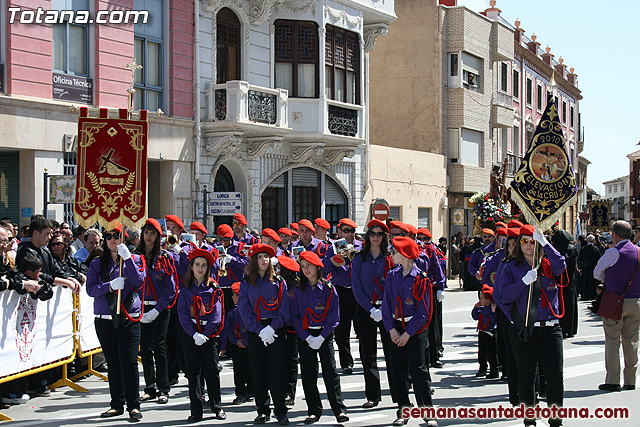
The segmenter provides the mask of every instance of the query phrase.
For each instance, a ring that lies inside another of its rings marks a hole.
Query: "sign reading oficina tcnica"
[[[242,192],[214,192],[210,194],[209,207],[209,214],[216,216],[227,216],[242,212]]]

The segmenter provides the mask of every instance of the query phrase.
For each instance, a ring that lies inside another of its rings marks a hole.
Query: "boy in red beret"
[[[480,366],[476,376],[477,377],[498,378],[496,342],[496,334],[497,320],[496,305],[493,300],[493,288],[486,283],[478,293],[479,299],[472,311],[472,319],[477,320],[478,342],[478,361]],[[491,369],[487,376],[487,361]]]

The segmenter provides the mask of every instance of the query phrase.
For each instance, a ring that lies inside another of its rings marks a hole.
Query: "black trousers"
[[[108,367],[109,387],[111,400],[110,407],[119,411],[124,410],[125,401],[129,411],[140,408],[139,395],[139,377],[137,356],[140,342],[140,322],[132,322],[127,320],[121,328],[113,328],[113,320],[103,319],[95,319],[95,325],[96,333],[101,345]]]
[[[491,331],[491,335],[483,331],[478,331],[478,360],[480,367],[480,371],[487,371],[487,364],[489,364],[490,370],[491,373],[497,372],[497,362],[496,339],[496,330]]]
[[[231,349],[231,353],[233,364],[234,383],[236,396],[241,397],[248,398],[253,395],[253,378],[251,365],[247,348],[241,348],[236,345],[230,344]]]
[[[416,401],[418,407],[432,407],[430,379],[429,379],[425,355],[425,347],[427,344],[427,332],[426,330],[411,337],[403,347],[399,347],[393,343],[391,345],[391,356],[393,360],[392,371],[393,369],[393,380],[397,402],[399,408],[409,407],[411,405],[408,394],[410,386],[408,380],[410,375],[412,380]],[[401,336],[404,331],[400,322],[396,322],[396,329]]]
[[[442,302],[437,302],[437,287],[432,287],[432,297],[431,301],[435,301],[433,308],[431,321],[427,329],[428,333],[428,345],[427,347],[429,352],[428,359],[428,364],[436,362],[440,359],[438,352],[442,346]]]
[[[338,348],[341,369],[352,368],[354,363],[350,348],[351,328],[352,322],[355,323],[355,312],[357,304],[351,288],[345,288],[340,286],[336,286],[339,301],[340,317],[340,322],[335,331],[335,341]]]
[[[167,349],[168,371],[168,376],[170,381],[178,379],[179,373],[181,371],[186,374],[186,370],[184,356],[184,351],[182,348],[183,337],[184,331],[179,321],[176,305],[170,309],[169,324],[167,334]]]
[[[509,402],[513,405],[519,405],[518,388],[518,370],[512,343],[510,331],[513,327],[511,323],[503,312],[499,310],[497,322],[498,326],[498,333],[502,335],[503,337],[505,348],[505,358],[503,362],[503,373],[506,364],[506,371],[508,384],[509,398]]]
[[[203,411],[202,392],[203,388],[200,379],[205,378],[209,401],[212,411],[217,414],[222,408],[221,403],[220,380],[218,365],[219,360],[218,355],[218,340],[211,338],[201,346],[197,346],[194,341],[193,337],[183,332],[182,336],[183,340],[183,348],[186,366],[186,374],[188,381],[190,405],[191,415],[198,418],[202,417]]]
[[[563,381],[563,353],[562,330],[559,325],[544,327],[535,327],[529,342],[523,343],[520,339],[514,326],[510,330],[510,336],[516,360],[518,371],[518,394],[521,403],[528,407],[533,407],[535,403],[535,383],[538,360],[542,366],[547,383],[547,403],[550,408],[554,404],[558,407],[562,407],[564,390]],[[561,425],[561,419],[549,419],[550,427]],[[525,424],[532,421],[525,419]]]
[[[269,404],[269,390],[274,404],[274,412],[277,417],[284,417],[287,413],[288,409],[285,403],[285,380],[286,376],[284,358],[285,351],[286,331],[285,327],[276,331],[277,337],[272,344],[265,346],[258,334],[251,332],[248,333],[249,346],[248,345],[250,363],[253,368],[254,392],[256,405],[258,414],[270,415],[271,411]]]
[[[298,369],[299,361],[298,352],[299,340],[297,335],[295,332],[291,332],[287,330],[285,346],[285,367],[287,380],[286,385],[285,395],[295,399],[298,374]]]
[[[340,380],[337,372],[334,353],[333,334],[330,334],[324,341],[319,350],[315,350],[311,349],[306,341],[299,340],[299,348],[302,382],[309,415],[314,415],[319,419],[322,413],[322,404],[317,384],[318,378],[318,355],[322,369],[322,375],[327,392],[327,396],[332,410],[336,417],[342,413],[346,413],[346,409],[341,394]]]
[[[359,340],[359,351],[364,370],[365,388],[365,394],[367,401],[372,401],[377,402],[381,401],[381,392],[380,377],[377,362],[377,355],[378,343],[377,334],[379,329],[381,338],[383,350],[385,357],[387,374],[392,400],[396,403],[395,387],[392,380],[392,375],[391,342],[388,332],[384,329],[383,322],[376,323],[365,309],[358,305],[356,311],[356,317],[357,333]]]
[[[140,349],[144,376],[145,380],[145,387],[144,392],[153,397],[157,395],[168,395],[170,389],[168,371],[167,346],[167,334],[169,325],[170,315],[169,310],[163,310],[153,322],[141,325]]]

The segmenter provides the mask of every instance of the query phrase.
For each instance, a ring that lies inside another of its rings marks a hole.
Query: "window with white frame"
[[[529,106],[533,105],[532,104],[532,100],[533,92],[532,79],[527,77],[526,82],[526,104]]]
[[[471,90],[481,92],[481,87],[483,63],[482,58],[463,52],[462,56],[463,86]]]
[[[217,68],[216,79],[218,84],[233,80],[241,80],[241,57],[240,34],[241,28],[239,19],[231,9],[227,8],[222,8],[218,13],[216,17],[216,33],[217,55],[216,62]]]
[[[449,87],[460,87],[461,83],[459,73],[459,53],[450,53],[449,56]]]
[[[319,87],[318,82],[319,78],[318,63],[319,59],[318,36],[318,23],[307,21],[277,20],[275,24],[275,79],[276,87],[287,89],[290,97],[315,98],[319,97]]]
[[[470,166],[481,166],[482,133],[478,131],[463,128],[460,146],[460,164]]]
[[[134,0],[134,10],[149,10],[149,20],[145,23],[134,23],[134,55],[137,64],[143,67],[135,71],[135,108],[154,111],[163,106],[163,65],[164,61],[163,46],[163,0]]]
[[[562,104],[562,123],[565,124],[566,124],[567,106],[566,100],[565,102],[563,99]]]
[[[448,136],[449,158],[451,163],[459,163],[460,143],[460,133],[459,129],[448,129]]]
[[[613,188],[613,192],[616,193],[617,193],[618,189],[617,191],[617,184],[614,184]]]
[[[352,32],[333,26],[327,25],[325,35],[325,90],[328,98],[333,100],[355,104],[360,104],[360,72],[359,37],[357,33]]]
[[[543,85],[539,83],[537,86],[537,110],[541,112],[544,108],[543,103],[544,98],[543,91]]]
[[[570,109],[570,128],[573,129],[574,127],[574,120],[575,116],[574,115],[575,113],[574,106],[571,106]]]
[[[390,211],[389,218],[400,221],[402,220],[401,215],[401,207],[399,206],[390,206],[389,209]]]
[[[523,147],[520,135],[520,127],[518,126],[514,126],[513,129],[512,147],[514,146],[518,147],[519,151],[518,155],[522,156],[523,154]]]
[[[623,192],[624,192],[624,183],[621,183],[620,186],[620,191]]]
[[[506,92],[508,91],[508,67],[507,63],[503,62],[501,63],[500,82],[500,87],[501,91]]]
[[[52,49],[53,71],[72,75],[89,76],[89,28],[88,24],[83,24],[71,23],[65,18],[65,23],[57,24],[52,24]],[[89,10],[89,0],[56,0],[52,2],[52,10],[67,11]]]
[[[513,78],[512,76],[513,82],[513,92],[512,94],[515,99],[519,99],[519,71],[517,70],[513,70]]]
[[[420,228],[427,228],[427,229],[431,227],[431,208],[418,208],[418,218],[417,227]]]

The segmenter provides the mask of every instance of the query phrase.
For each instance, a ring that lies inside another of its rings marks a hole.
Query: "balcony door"
[[[222,8],[217,15],[217,84],[224,83],[228,81],[241,79],[241,72],[240,23],[234,12],[227,8]]]

